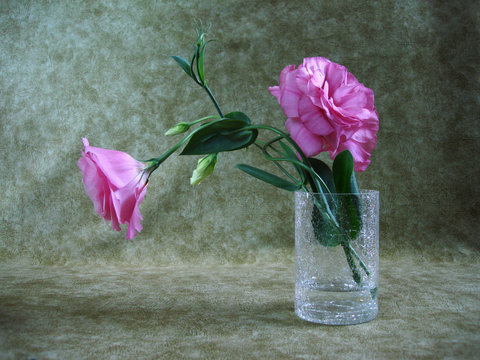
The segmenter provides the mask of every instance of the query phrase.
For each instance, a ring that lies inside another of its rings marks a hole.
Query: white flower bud
[[[204,179],[213,173],[215,167],[217,162],[217,155],[216,153],[210,154],[198,160],[197,167],[194,171],[190,180],[191,185],[195,185],[199,183]]]
[[[190,124],[188,123],[182,122],[180,123],[179,123],[170,129],[165,133],[166,136],[170,136],[180,134],[186,132],[190,128]]]

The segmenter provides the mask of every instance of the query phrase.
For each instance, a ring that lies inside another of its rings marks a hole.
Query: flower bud
[[[190,180],[191,185],[195,185],[199,183],[204,179],[213,173],[215,167],[217,162],[217,153],[213,153],[215,154],[210,154],[198,160],[197,167],[194,171]]]
[[[190,124],[185,122],[181,122],[176,125],[168,130],[165,134],[166,136],[170,136],[180,134],[186,132],[190,128]]]

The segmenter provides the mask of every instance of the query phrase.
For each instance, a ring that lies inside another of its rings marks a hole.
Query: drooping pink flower
[[[293,139],[308,157],[314,156],[324,151],[329,151],[330,156],[333,160],[338,153],[347,149],[353,154],[355,171],[364,171],[370,163],[371,153],[376,146],[379,119],[374,103],[374,96],[373,91],[362,84],[343,66],[321,57],[304,58],[304,62],[295,69],[295,65],[289,65],[282,70],[279,80],[279,86],[270,87],[269,90],[277,99],[287,117],[285,126]]]
[[[134,159],[127,153],[90,146],[87,139],[83,137],[84,150],[77,164],[83,174],[83,182],[86,193],[92,201],[96,212],[106,221],[111,221],[111,225],[114,230],[121,231],[119,224],[128,224],[126,239],[133,239],[142,229],[141,221],[143,219],[139,210],[139,206],[145,195],[148,183],[145,171],[147,165]]]

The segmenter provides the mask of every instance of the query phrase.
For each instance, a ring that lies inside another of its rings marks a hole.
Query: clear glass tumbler
[[[300,191],[295,193],[295,245],[296,267],[295,292],[295,312],[302,319],[313,322],[332,325],[346,325],[362,323],[373,320],[378,314],[377,292],[378,286],[379,252],[379,191],[363,190],[356,194],[314,194]]]

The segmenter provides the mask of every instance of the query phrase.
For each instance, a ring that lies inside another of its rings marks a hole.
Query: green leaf
[[[251,120],[250,119],[245,113],[237,111],[233,112],[231,112],[223,116],[226,118],[232,119],[239,120],[243,121],[246,125],[251,124]]]
[[[336,192],[341,193],[351,193],[351,179],[354,168],[354,161],[352,156],[349,150],[345,150],[340,153],[335,157],[332,168],[333,170],[333,175],[336,191]]]
[[[315,236],[321,245],[330,247],[337,246],[342,242],[343,238],[339,233],[338,230],[332,220],[327,215],[326,205],[330,210],[332,216],[336,216],[337,201],[336,196],[328,194],[328,191],[333,194],[336,192],[332,172],[327,164],[320,160],[315,158],[308,158],[309,162],[314,171],[321,177],[328,189],[325,189],[323,184],[320,190],[323,194],[317,195],[317,200],[318,206],[314,206],[312,214],[312,224]],[[311,179],[311,174],[306,175]],[[318,207],[321,203],[322,209]]]
[[[281,147],[286,158],[288,158],[294,161],[298,161],[298,159],[296,153],[286,144],[280,140],[279,143]],[[301,180],[302,185],[303,183],[304,185],[306,181],[306,177],[304,169],[300,166],[294,162],[291,162],[291,164],[295,169]]]
[[[172,56],[172,57],[177,63],[189,76],[193,78],[193,74],[192,69],[189,63],[183,58],[179,56]]]
[[[358,189],[353,168],[354,168],[354,162],[353,157],[349,151],[346,150],[338,154],[333,163],[333,175],[336,189],[338,193],[351,194],[351,195],[339,197],[339,216],[336,216],[340,222],[342,227],[349,233],[350,239],[354,240],[357,237],[362,225],[361,218],[361,200],[358,194]]]
[[[310,163],[310,164],[315,172],[320,176],[330,192],[335,193],[336,191],[332,172],[329,166],[324,162],[318,159],[314,158],[310,158],[308,159]],[[325,193],[327,189],[323,189]]]
[[[255,140],[258,134],[257,130],[241,130],[246,124],[244,120],[224,118],[219,120],[208,123],[202,126],[196,131],[187,144],[180,155],[201,155],[220,152],[237,150],[251,145]]]
[[[197,53],[197,68],[199,77],[202,84],[206,83],[205,82],[204,69],[204,57],[205,49],[208,43],[214,40],[210,40],[203,44],[203,45]]]
[[[200,80],[203,85],[205,83],[204,70],[204,58],[205,44],[201,49],[198,54],[197,61],[197,69]]]
[[[300,189],[301,185],[296,184],[283,179],[275,175],[254,167],[244,164],[239,164],[235,166],[241,170],[254,177],[276,187],[289,191],[295,191]]]
[[[197,46],[193,47],[195,48],[192,58],[190,62],[190,68],[192,72],[192,77],[195,77],[196,80],[196,77],[193,71],[194,64],[197,54]]]
[[[333,247],[339,245],[343,240],[343,238],[339,232],[338,229],[329,217],[324,209],[320,210],[316,203],[313,208],[311,221],[314,233],[317,240],[321,245],[329,247]],[[317,203],[320,204],[322,200],[321,200],[319,195],[317,195]]]

